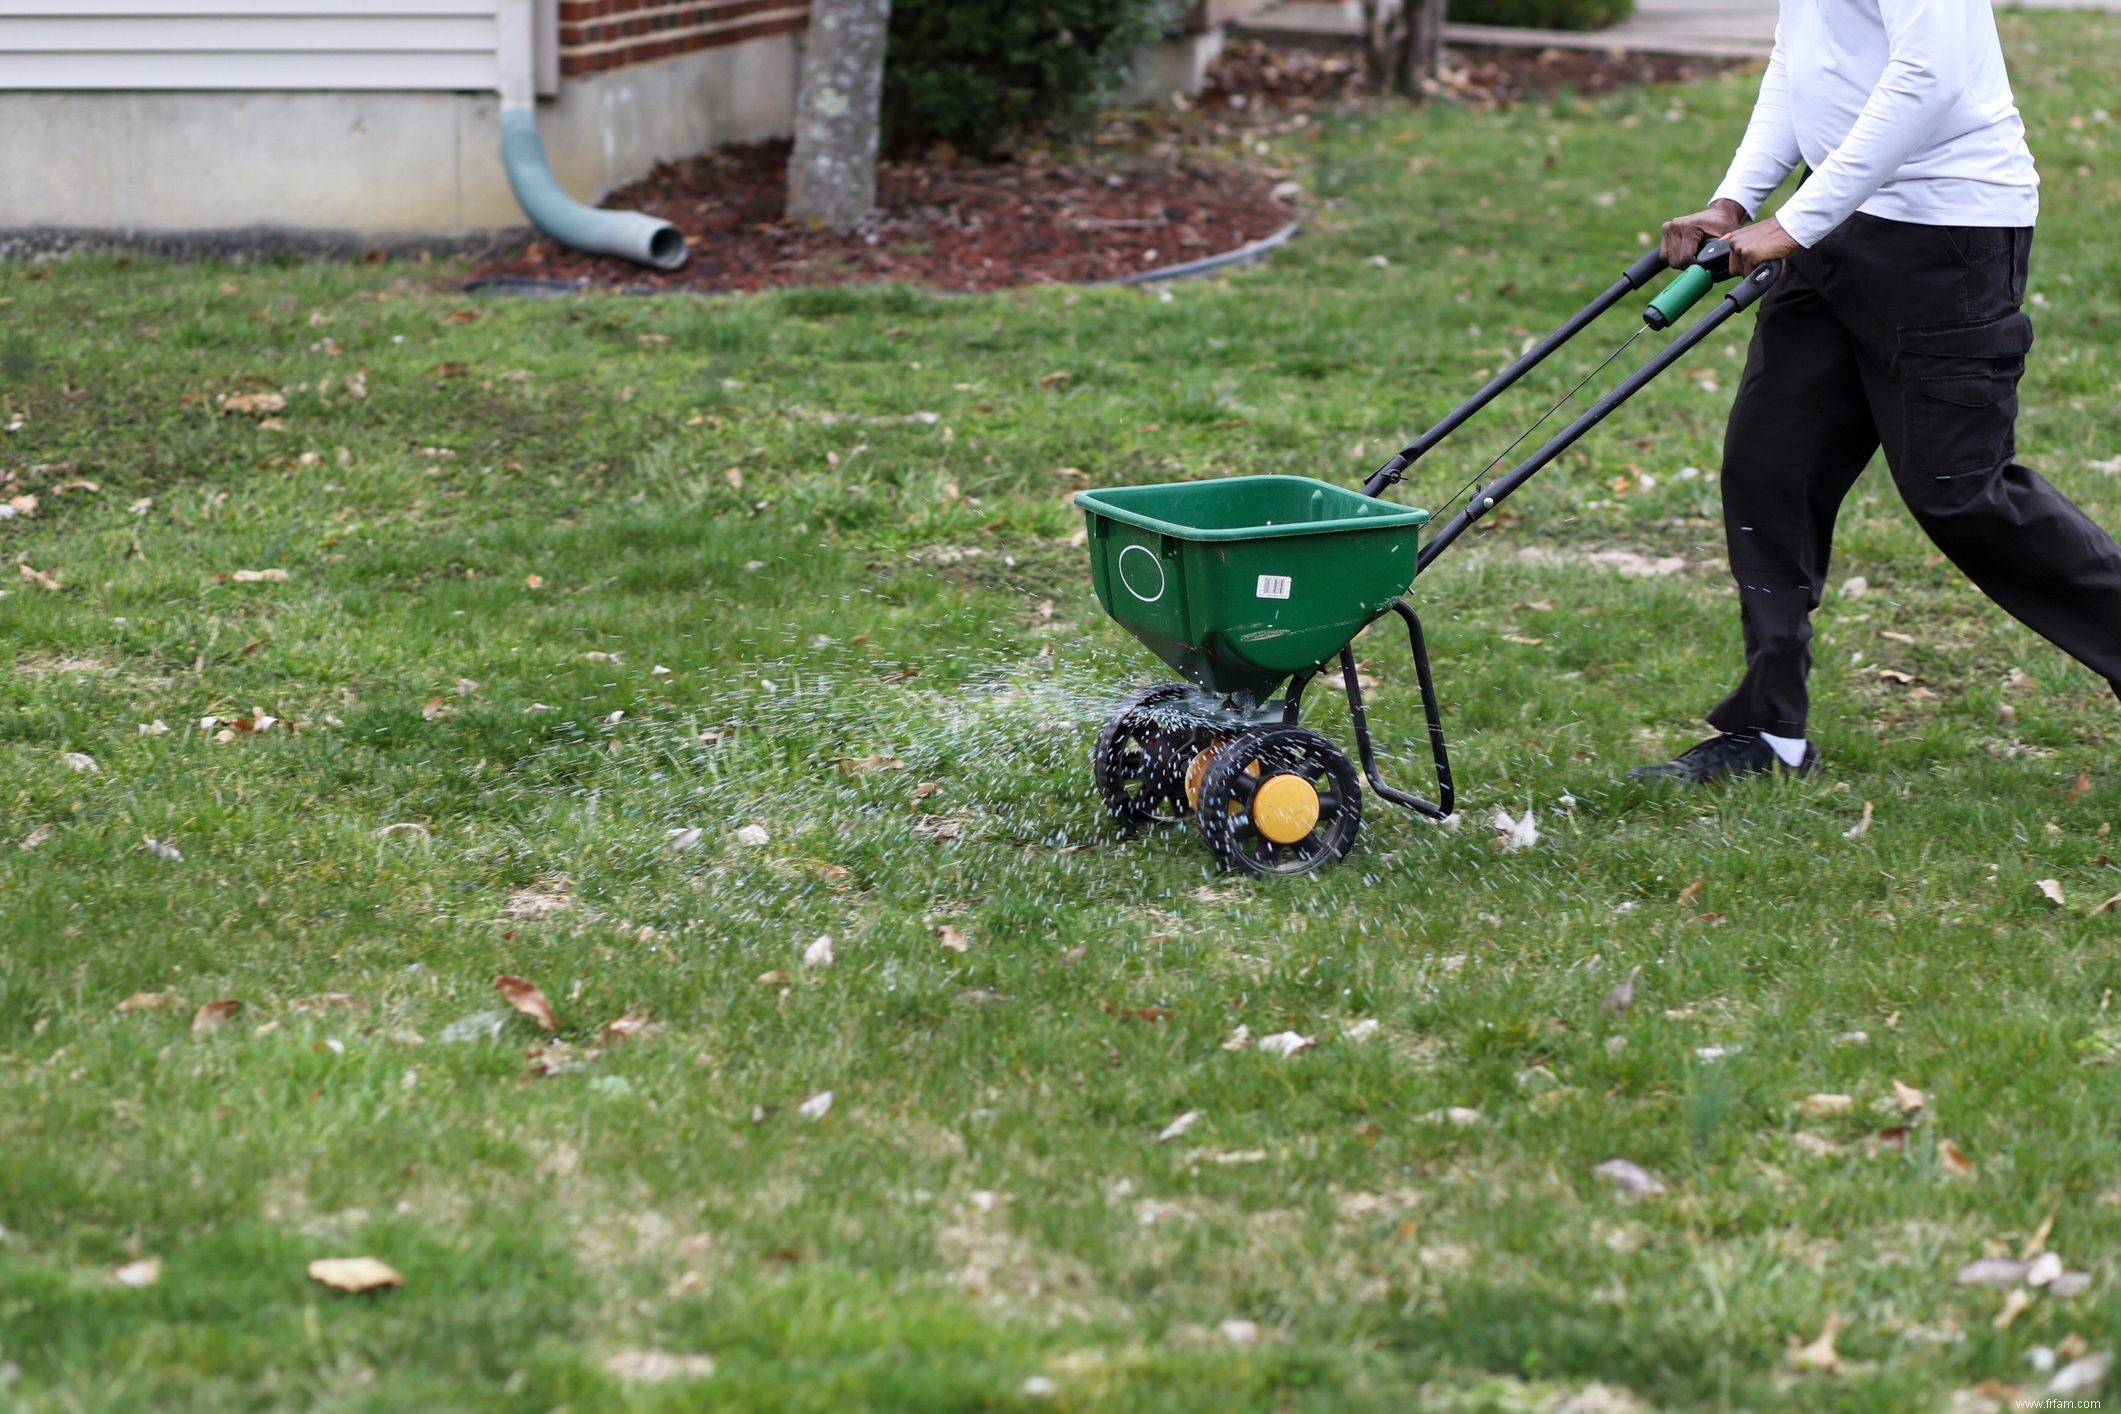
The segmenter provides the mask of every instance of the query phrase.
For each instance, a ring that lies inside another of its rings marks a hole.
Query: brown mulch
[[[1271,181],[1195,154],[1171,159],[1111,159],[1100,163],[882,164],[878,173],[878,216],[868,230],[844,236],[783,223],[787,142],[735,145],[678,163],[660,165],[648,178],[615,192],[606,205],[646,211],[671,221],[687,234],[692,259],[678,272],[659,272],[537,241],[519,254],[483,266],[478,276],[513,275],[657,288],[719,291],[893,280],[953,291],[977,291],[1030,283],[1101,281],[1204,257],[1268,236],[1293,219],[1287,197],[1276,199]]]
[[[1085,147],[1030,147],[1012,160],[978,166],[946,153],[927,161],[883,163],[878,170],[878,215],[866,230],[846,236],[784,224],[786,142],[735,145],[656,168],[648,177],[610,194],[605,206],[649,212],[675,223],[687,236],[692,258],[677,272],[661,272],[537,240],[482,265],[473,279],[517,278],[605,287],[713,292],[893,280],[949,291],[979,291],[1023,284],[1112,281],[1227,251],[1270,236],[1294,219],[1295,184],[1244,150],[1257,135],[1300,130],[1324,104],[1368,101],[1372,87],[1360,55],[1279,50],[1246,41],[1229,44],[1201,96],[1179,111],[1155,109],[1114,116]],[[1553,96],[1566,88],[1590,96],[1633,84],[1677,82],[1728,67],[1725,61],[1587,51],[1453,48],[1448,54],[1443,89],[1454,100],[1488,108]]]

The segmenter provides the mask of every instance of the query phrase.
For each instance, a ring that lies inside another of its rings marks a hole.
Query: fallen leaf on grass
[[[147,1010],[179,1009],[184,1005],[184,1000],[180,995],[170,992],[140,992],[126,997],[117,1005],[117,1011],[122,1014]]]
[[[1874,813],[1874,804],[1870,801],[1865,801],[1861,818],[1858,822],[1844,833],[1844,838],[1853,840],[1861,837],[1867,833],[1873,823]]]
[[[134,1288],[142,1288],[155,1284],[161,1276],[162,1264],[159,1258],[148,1257],[120,1266],[111,1272],[111,1279],[119,1285]]]
[[[93,757],[81,752],[66,752],[62,759],[69,769],[76,772],[93,774],[98,773],[100,769]]]
[[[1593,1170],[1594,1174],[1630,1196],[1643,1197],[1661,1195],[1667,1190],[1661,1180],[1632,1161],[1621,1158],[1613,1158],[1596,1165]]]
[[[2065,897],[2058,880],[2052,879],[2044,879],[2036,882],[2036,886],[2043,895],[2057,906],[2065,906]]]
[[[494,984],[512,1008],[531,1019],[547,1032],[556,1030],[557,1023],[554,1011],[546,996],[536,985],[521,977],[505,974],[495,978]]]
[[[1816,1370],[1829,1374],[1836,1373],[1841,1367],[1841,1359],[1835,1347],[1835,1338],[1838,1328],[1838,1316],[1830,1311],[1818,1336],[1811,1342],[1792,1346],[1789,1361],[1795,1368]]]
[[[2054,1376],[2047,1387],[2048,1394],[2060,1397],[2084,1395],[2104,1384],[2112,1361],[2112,1351],[2102,1351],[2087,1355],[2073,1361]]]
[[[2053,1252],[2044,1252],[2030,1263],[2024,1275],[2025,1285],[2036,1288],[2048,1287],[2065,1274],[2065,1266],[2059,1255]]]
[[[946,949],[962,954],[968,952],[969,944],[967,936],[961,929],[951,925],[942,925],[937,931],[940,944]]]
[[[1610,989],[1600,1002],[1601,1009],[1611,1014],[1625,1014],[1633,1008],[1635,987],[1641,968],[1639,964],[1632,969],[1627,977]]]
[[[1537,844],[1540,836],[1535,824],[1533,811],[1528,806],[1522,818],[1514,818],[1506,811],[1498,810],[1495,818],[1496,844],[1506,851],[1519,851]]]
[[[788,986],[792,977],[785,969],[775,968],[761,974],[755,979],[757,985],[772,988],[780,988]]]
[[[1799,1113],[1808,1117],[1821,1118],[1851,1113],[1854,1107],[1854,1099],[1847,1094],[1815,1093],[1804,1097],[1796,1103],[1795,1107]]]
[[[1381,1022],[1374,1018],[1366,1018],[1353,1023],[1345,1029],[1343,1035],[1346,1040],[1358,1043],[1366,1041],[1381,1030]]]
[[[318,1012],[340,1009],[357,1011],[363,1009],[363,1003],[354,995],[343,992],[332,992],[300,998],[293,1003],[294,1008],[301,1012]]]
[[[502,911],[505,917],[522,921],[536,921],[573,907],[577,901],[571,894],[548,889],[520,889],[511,894],[504,904]]]
[[[511,1013],[505,1009],[491,1009],[465,1016],[445,1025],[439,1033],[439,1040],[446,1044],[458,1044],[484,1040],[497,1040],[507,1024]]]
[[[621,1380],[642,1383],[660,1383],[675,1379],[698,1379],[712,1376],[716,1369],[715,1361],[705,1354],[679,1354],[653,1350],[627,1350],[613,1355],[606,1362],[606,1369]]]
[[[376,833],[379,837],[388,838],[399,835],[407,835],[428,838],[431,833],[425,825],[415,822],[397,822],[379,828]]]
[[[1254,1042],[1248,1026],[1242,1023],[1235,1027],[1221,1045],[1221,1049],[1231,1052],[1238,1052],[1250,1048]]]
[[[1229,1343],[1237,1345],[1248,1345],[1258,1342],[1262,1330],[1256,1322],[1248,1319],[1227,1319],[1219,1323],[1217,1331]]]
[[[1986,1285],[2005,1286],[2014,1285],[2022,1280],[2031,1265],[2029,1261],[2005,1257],[1986,1257],[1963,1265],[1954,1275],[1954,1284],[1964,1286]]]
[[[599,1032],[596,1039],[596,1046],[607,1047],[621,1040],[632,1038],[645,1038],[654,1034],[662,1028],[654,1022],[646,1011],[636,1011],[627,1013],[606,1024]]]
[[[1287,1031],[1259,1038],[1256,1049],[1265,1054],[1289,1058],[1315,1044],[1314,1039],[1292,1031]]]
[[[2066,793],[2066,798],[2072,804],[2089,792],[2092,786],[2092,773],[2088,767],[2082,771],[2080,775]]]
[[[1705,886],[1705,877],[1698,877],[1682,888],[1675,901],[1675,906],[1683,911],[1693,904]]]
[[[666,830],[666,846],[672,850],[680,852],[692,850],[700,844],[704,833],[701,827],[679,827]]]
[[[764,827],[756,824],[748,824],[739,828],[735,833],[735,838],[740,845],[755,848],[765,846],[770,843],[770,835]]]
[[[219,403],[222,415],[260,415],[280,412],[286,408],[286,397],[279,392],[262,392],[225,394],[220,397]]]
[[[401,1273],[384,1262],[369,1256],[317,1259],[308,1264],[307,1273],[312,1280],[345,1292],[360,1294],[388,1287],[402,1287],[405,1280]]]
[[[280,583],[289,582],[290,572],[283,568],[273,567],[259,570],[240,569],[232,572],[229,578],[235,583]]]
[[[1181,1137],[1191,1130],[1201,1117],[1201,1111],[1190,1110],[1180,1114],[1167,1124],[1158,1135],[1158,1142],[1162,1143]]]
[[[836,758],[833,763],[840,771],[852,774],[865,774],[884,771],[900,771],[906,769],[906,761],[895,757],[872,756],[859,758],[844,757]]]
[[[39,571],[26,562],[18,563],[18,572],[21,579],[48,591],[56,592],[62,590],[62,583],[57,575]]]
[[[2121,893],[2117,893],[2104,901],[2093,911],[2099,913],[2113,912],[2117,905],[2121,905]]]
[[[1892,1100],[1903,1114],[1912,1114],[1924,1108],[1926,1104],[1926,1095],[1920,1090],[1895,1078],[1889,1081]]]
[[[241,1000],[230,998],[206,1003],[199,1007],[195,1013],[191,1033],[194,1038],[203,1037],[218,1029],[229,1019],[241,1011],[243,1004]]]
[[[1993,1328],[2000,1331],[2007,1330],[2020,1314],[2032,1305],[2033,1299],[2023,1288],[2015,1288],[2007,1293],[2002,1307],[1992,1321]]]
[[[803,966],[814,969],[829,967],[834,963],[834,948],[832,936],[828,933],[821,935],[806,947],[802,957]]]
[[[53,838],[56,832],[54,827],[49,824],[40,824],[32,829],[17,842],[17,849],[24,851],[35,850]]]
[[[1950,1138],[1940,1140],[1937,1150],[1940,1162],[1951,1173],[1963,1176],[1974,1174],[1977,1170],[1975,1163]]]
[[[831,1109],[833,1102],[833,1092],[828,1090],[815,1094],[798,1106],[798,1113],[806,1119],[814,1121],[822,1119]]]
[[[933,780],[924,780],[917,783],[912,794],[913,800],[922,800],[930,798],[939,792],[942,788],[941,783]]]
[[[1071,371],[1060,370],[1041,375],[1036,381],[1039,388],[1049,390],[1068,382],[1073,376]]]

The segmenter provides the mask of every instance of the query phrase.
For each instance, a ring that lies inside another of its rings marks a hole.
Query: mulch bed
[[[1029,148],[1015,160],[977,166],[949,156],[879,166],[877,218],[867,230],[847,236],[784,224],[786,142],[735,145],[671,164],[612,194],[604,205],[659,215],[685,232],[693,254],[684,269],[664,273],[538,240],[484,264],[473,279],[516,278],[600,287],[712,292],[894,280],[949,291],[978,291],[1025,284],[1111,281],[1230,250],[1271,236],[1295,218],[1294,191],[1284,172],[1243,167],[1246,136],[1300,129],[1320,106],[1370,97],[1366,68],[1356,54],[1274,50],[1254,43],[1231,44],[1200,97],[1185,108],[1115,115],[1087,146]],[[1675,82],[1729,66],[1723,61],[1583,50],[1451,49],[1443,86],[1454,100],[1487,107],[1552,96],[1565,88],[1592,95],[1631,84]]]

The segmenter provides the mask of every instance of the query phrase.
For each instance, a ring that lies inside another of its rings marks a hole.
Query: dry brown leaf
[[[1835,1337],[1838,1330],[1838,1316],[1830,1311],[1818,1336],[1809,1343],[1794,1345],[1790,1352],[1790,1364],[1799,1369],[1808,1369],[1830,1374],[1840,1371],[1842,1361],[1835,1347]]]
[[[2101,913],[2112,912],[2117,905],[2121,905],[2121,893],[2117,893],[2104,901],[2093,911]]]
[[[661,1029],[646,1012],[629,1012],[607,1024],[598,1034],[597,1045],[607,1046],[617,1041],[633,1037],[646,1037]]]
[[[17,842],[17,849],[24,851],[35,850],[53,838],[56,832],[51,824],[40,824],[32,829]]]
[[[494,984],[511,1007],[530,1018],[544,1030],[553,1032],[557,1027],[556,1014],[545,995],[536,985],[521,977],[506,974],[496,977]]]
[[[613,1355],[606,1361],[606,1370],[623,1381],[646,1383],[660,1383],[675,1379],[699,1379],[714,1375],[716,1367],[714,1360],[705,1354],[682,1354],[653,1350],[626,1350]]]
[[[1624,1014],[1632,1010],[1636,982],[1641,971],[1639,963],[1632,969],[1627,977],[1610,989],[1600,1003],[1601,1009],[1612,1014]]]
[[[1994,1328],[2000,1331],[2008,1329],[2011,1325],[2032,1303],[2032,1296],[2022,1288],[2015,1288],[2007,1293],[2003,1305],[1992,1322]]]
[[[969,941],[966,934],[960,929],[951,925],[943,925],[937,930],[940,943],[944,948],[959,953],[966,953],[969,948]]]
[[[311,1279],[339,1290],[358,1294],[389,1287],[402,1287],[405,1279],[397,1270],[378,1259],[368,1256],[317,1259],[308,1264],[307,1272]]]
[[[61,581],[56,574],[49,574],[39,571],[26,562],[18,563],[18,571],[21,579],[49,591],[59,591],[62,587]]]
[[[267,392],[224,394],[219,401],[222,413],[226,415],[256,415],[276,413],[286,409],[286,398],[281,393]]]
[[[1874,803],[1867,800],[1864,804],[1861,819],[1844,833],[1844,838],[1853,840],[1862,837],[1869,831],[1874,819]]]
[[[1821,1118],[1851,1113],[1854,1107],[1854,1099],[1847,1094],[1815,1093],[1804,1097],[1795,1104],[1798,1112],[1809,1117]]]
[[[779,988],[789,986],[792,977],[786,969],[775,968],[763,973],[756,978],[757,985],[768,987]]]
[[[1037,386],[1043,389],[1052,389],[1069,381],[1073,375],[1068,371],[1054,371],[1041,376],[1037,380]]]
[[[1947,1138],[1940,1140],[1937,1151],[1940,1161],[1948,1172],[1963,1176],[1973,1175],[1977,1170],[1977,1166],[1954,1142]]]
[[[235,583],[258,583],[262,582],[279,583],[289,582],[290,574],[286,569],[277,567],[255,570],[240,569],[232,572],[229,578]]]
[[[2065,899],[2063,891],[2058,881],[2054,879],[2044,879],[2037,881],[2036,886],[2045,897],[2058,906],[2065,906]]]
[[[1689,907],[1700,894],[1705,886],[1705,877],[1697,877],[1681,890],[1675,902],[1677,908],[1683,910]]]
[[[2042,1254],[2046,1249],[2047,1243],[2059,1214],[2059,1208],[2051,1211],[2030,1236],[2022,1247],[2020,1254],[2022,1258],[2029,1260]]]
[[[913,792],[913,799],[918,800],[928,799],[940,791],[942,787],[940,782],[929,780],[917,782]]]
[[[1894,1078],[1889,1081],[1892,1098],[1895,1104],[1903,1114],[1912,1114],[1923,1109],[1926,1104],[1926,1096],[1923,1091]]]
[[[2092,784],[2092,773],[2087,767],[2068,790],[2066,796],[2069,802],[2074,803],[2090,791]]]
[[[845,773],[864,774],[882,771],[898,771],[906,769],[906,762],[896,757],[872,756],[859,758],[842,757],[835,759],[834,765]]]
[[[206,1036],[216,1030],[229,1019],[241,1011],[243,1004],[239,999],[228,998],[214,1001],[201,1005],[195,1013],[191,1031],[195,1038]]]
[[[179,1009],[185,1004],[182,996],[172,992],[140,992],[128,996],[118,1004],[117,1011],[122,1014],[147,1010]]]

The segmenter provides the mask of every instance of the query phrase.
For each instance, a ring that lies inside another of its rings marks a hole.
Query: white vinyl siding
[[[492,91],[499,85],[497,0],[0,0],[0,90],[433,90]]]

